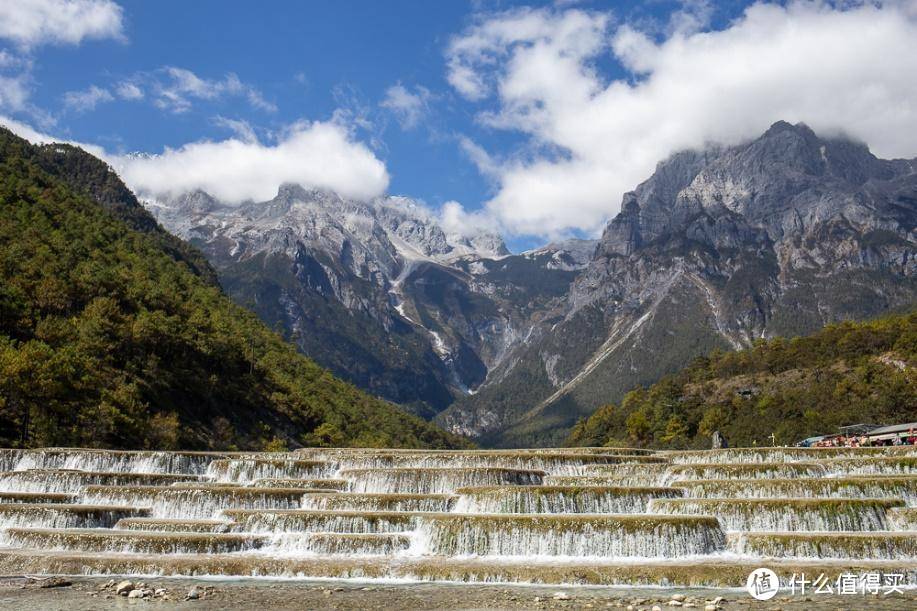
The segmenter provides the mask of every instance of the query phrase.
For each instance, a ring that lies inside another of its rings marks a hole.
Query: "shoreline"
[[[810,594],[793,596],[780,594],[768,601],[758,602],[741,589],[603,586],[574,586],[562,587],[531,584],[468,584],[437,582],[394,583],[374,581],[254,578],[217,578],[49,576],[38,579],[0,575],[0,607],[31,611],[53,608],[74,611],[105,609],[122,609],[138,605],[167,609],[177,608],[210,611],[226,609],[376,609],[381,610],[462,609],[626,609],[651,611],[653,607],[666,608],[765,609],[799,610],[810,609],[872,609],[890,611],[917,606],[917,590],[911,589],[891,596]],[[145,599],[131,599],[115,594],[113,584],[124,579],[133,581],[165,594]],[[184,600],[192,588],[197,591],[198,599]]]

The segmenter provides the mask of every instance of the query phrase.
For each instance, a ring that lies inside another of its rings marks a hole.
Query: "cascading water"
[[[255,480],[275,478],[282,479],[297,479],[318,478],[329,475],[335,468],[332,464],[324,461],[302,460],[283,458],[260,458],[228,459],[212,460],[206,473],[218,482],[245,483]]]
[[[614,516],[583,515],[579,516],[487,515],[458,514],[433,516],[421,520],[418,546],[422,552],[448,556],[552,556],[619,558],[668,558],[716,553],[724,548],[725,537],[716,519],[708,517]]]
[[[713,451],[665,452],[609,448],[449,451],[310,448],[287,453],[128,452],[55,448],[0,451],[0,572],[84,572],[242,575],[565,582],[737,585],[728,567],[782,566],[787,570],[861,571],[863,564],[917,577],[917,453],[913,448],[859,449],[744,448]]]
[[[458,488],[476,485],[534,485],[541,484],[545,474],[543,471],[500,468],[432,468],[418,469],[399,468],[395,469],[353,469],[341,471],[340,476],[350,481],[350,489],[354,492],[432,494],[450,493]]]
[[[107,472],[91,472],[72,470],[28,470],[22,471],[0,473],[0,491],[15,492],[78,493],[85,487],[91,485],[131,486],[164,485],[177,482],[191,482],[199,480],[197,475],[155,473]]]
[[[716,516],[727,531],[883,531],[888,525],[886,514],[888,509],[904,505],[904,501],[883,499],[656,499],[650,502],[650,511],[668,515],[695,515]]]
[[[459,497],[454,510],[459,513],[514,513],[529,514],[542,513],[557,514],[580,513],[644,513],[649,502],[655,498],[683,497],[683,491],[673,488],[595,487],[545,486],[502,486],[495,487],[461,488],[456,491]]]
[[[197,488],[142,486],[134,487],[100,486],[88,486],[82,496],[85,503],[100,505],[122,505],[148,507],[152,516],[160,518],[212,518],[227,508],[252,509],[290,509],[299,508],[303,497],[309,491],[290,488],[267,488],[222,486]]]
[[[909,505],[917,504],[917,476],[882,476],[876,477],[859,476],[855,477],[778,479],[758,480],[695,480],[675,481],[670,485],[684,490],[686,496],[697,498],[879,498],[902,499]]]
[[[303,509],[324,510],[422,512],[449,512],[456,501],[455,496],[442,494],[437,495],[411,494],[311,494],[303,497],[302,504]]]

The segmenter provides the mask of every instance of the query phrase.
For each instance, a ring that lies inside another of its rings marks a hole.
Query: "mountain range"
[[[228,205],[200,191],[148,201],[147,206],[162,224],[203,251],[219,273],[221,282],[233,299],[258,313],[269,325],[285,333],[304,352],[335,373],[376,394],[430,419],[458,398],[472,394],[538,323],[541,315],[563,300],[577,272],[589,262],[595,242],[577,239],[512,256],[499,236],[485,233],[468,236],[446,233],[423,205],[405,197],[386,197],[366,202],[344,199],[333,193],[286,184],[271,201]]]
[[[915,252],[917,245],[917,161],[877,159],[864,145],[840,136],[819,136],[806,126],[777,122],[757,139],[734,146],[715,146],[677,153],[659,164],[651,177],[624,196],[619,214],[609,222],[600,239],[563,242],[521,254],[510,254],[496,234],[449,235],[423,206],[407,198],[385,197],[365,203],[285,184],[272,201],[227,205],[200,191],[147,199],[147,207],[166,228],[204,252],[228,293],[298,345],[301,351],[355,384],[487,446],[553,445],[562,442],[576,421],[638,386],[650,384],[713,349],[741,349],[767,337],[804,335],[834,321],[872,316],[913,305],[917,296]]]

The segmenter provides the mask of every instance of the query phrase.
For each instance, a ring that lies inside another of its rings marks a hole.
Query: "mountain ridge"
[[[459,397],[473,392],[526,332],[532,320],[563,295],[573,278],[585,265],[583,253],[594,247],[590,241],[570,242],[513,256],[499,237],[485,232],[464,236],[446,231],[423,205],[407,197],[389,196],[366,202],[342,198],[333,193],[287,184],[269,201],[227,206],[201,191],[146,202],[147,207],[161,223],[205,252],[231,295],[299,345],[301,351],[352,382],[429,419]]]
[[[878,160],[864,145],[841,139],[820,139],[808,127],[779,122],[759,138],[739,146],[677,153],[659,165],[653,176],[623,197],[621,213],[609,222],[590,265],[579,274],[563,307],[553,315],[561,319],[533,345],[522,348],[495,386],[485,386],[476,396],[462,399],[437,417],[448,429],[474,435],[486,445],[557,444],[576,418],[609,401],[617,401],[630,388],[651,383],[682,365],[686,360],[715,348],[736,349],[764,336],[802,334],[834,320],[872,316],[913,301],[917,295],[914,228],[917,217],[917,164],[908,160]]]

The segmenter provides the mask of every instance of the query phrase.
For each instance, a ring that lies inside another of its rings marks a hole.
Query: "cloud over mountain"
[[[113,161],[119,172],[131,187],[146,195],[178,194],[199,188],[224,201],[237,203],[247,200],[266,200],[272,198],[281,184],[289,182],[316,188],[330,189],[346,197],[369,198],[385,193],[390,178],[384,163],[364,144],[354,139],[347,126],[331,121],[293,124],[274,144],[265,144],[251,138],[193,142],[176,149],[166,149],[161,155],[121,157]]]
[[[573,230],[597,232],[618,209],[623,193],[651,174],[655,164],[677,150],[700,147],[711,142],[733,144],[755,136],[777,119],[806,123],[822,133],[843,131],[866,142],[882,157],[913,156],[917,151],[917,80],[904,76],[917,74],[917,13],[912,2],[791,2],[786,5],[757,2],[724,29],[702,31],[703,20],[675,26],[659,39],[626,24],[613,24],[609,15],[576,9],[520,9],[485,16],[452,41],[447,50],[447,78],[464,98],[480,103],[478,120],[487,126],[527,135],[526,151],[487,171],[497,182],[497,192],[485,207],[511,233],[551,236]],[[622,68],[626,76],[610,79],[603,70],[610,58]]]

